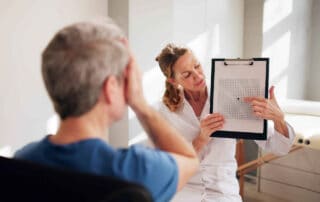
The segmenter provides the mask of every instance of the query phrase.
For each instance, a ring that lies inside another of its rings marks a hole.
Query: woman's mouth
[[[204,82],[203,78],[202,80],[195,84],[197,86],[201,86]]]

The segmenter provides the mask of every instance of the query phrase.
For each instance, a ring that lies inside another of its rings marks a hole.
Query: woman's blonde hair
[[[160,68],[166,79],[165,87],[166,87],[164,95],[162,100],[165,105],[169,108],[169,110],[174,112],[178,110],[181,106],[183,102],[183,94],[182,90],[168,81],[168,79],[173,78],[175,77],[173,69],[174,65],[179,58],[187,52],[188,52],[188,48],[178,46],[174,44],[170,43],[165,46],[160,53],[156,58],[156,60],[159,64]]]

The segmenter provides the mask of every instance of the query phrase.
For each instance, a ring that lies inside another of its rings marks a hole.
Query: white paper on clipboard
[[[266,61],[255,61],[252,63],[248,63],[248,61],[240,61],[231,61],[227,63],[224,61],[215,61],[213,101],[213,112],[221,113],[225,117],[225,122],[224,126],[221,130],[223,131],[257,133],[263,133],[264,129],[264,120],[254,116],[252,109],[249,103],[244,102],[243,98],[245,97],[254,96],[265,97],[266,93],[266,79],[268,78],[267,74]]]

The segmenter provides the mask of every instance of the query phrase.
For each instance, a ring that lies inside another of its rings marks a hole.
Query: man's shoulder
[[[62,154],[66,154],[66,152],[73,152],[75,151],[80,153],[84,152],[86,153],[90,153],[92,149],[93,150],[104,150],[113,151],[113,148],[100,139],[88,139],[79,141],[74,143],[66,144],[56,144],[52,143],[49,139],[49,135],[45,137],[39,141],[32,142],[24,146],[20,149],[16,151],[14,157],[16,158],[27,159],[31,158],[32,159],[36,159],[40,157],[45,151],[47,155],[55,154],[59,155]]]
[[[14,157],[15,158],[29,159],[27,158],[30,156],[39,153],[44,143],[44,139],[43,139],[39,141],[35,141],[28,144],[24,146],[20,149],[15,152]]]

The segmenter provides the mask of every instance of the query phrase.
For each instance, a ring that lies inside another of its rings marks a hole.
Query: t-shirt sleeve
[[[32,160],[36,160],[33,158],[36,158],[34,154],[34,150],[37,150],[38,146],[39,148],[39,143],[37,142],[33,142],[35,143],[30,143],[25,146],[22,148],[18,150],[14,153],[14,158],[19,159]]]
[[[158,150],[149,149],[144,147],[138,146],[133,146],[128,149],[118,150],[117,155],[113,158],[112,166],[113,174],[118,177],[133,182],[143,185],[150,192],[152,196],[155,201],[170,201],[177,189],[178,179],[178,170],[177,165],[174,158],[169,154],[165,152]]]

